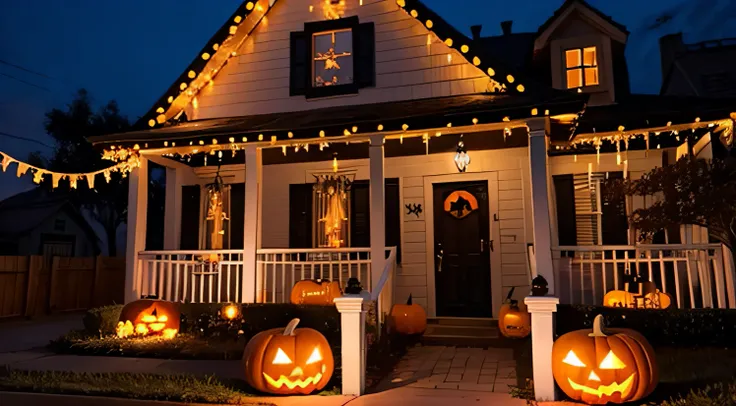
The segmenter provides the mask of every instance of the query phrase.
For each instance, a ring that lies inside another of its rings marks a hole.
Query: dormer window
[[[597,59],[597,52],[596,47],[587,47],[585,48],[569,49],[565,51],[566,75],[568,89],[580,88],[599,85],[599,79]]]

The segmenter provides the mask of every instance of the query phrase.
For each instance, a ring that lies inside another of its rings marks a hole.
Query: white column
[[[141,155],[139,168],[133,170],[129,175],[129,181],[127,221],[126,255],[125,298],[126,303],[139,299],[142,293],[141,287],[143,272],[138,261],[138,252],[145,250],[148,196],[148,160]]]
[[[256,257],[260,242],[259,228],[262,173],[262,150],[254,145],[250,145],[245,148],[245,202],[244,227],[243,272],[243,281],[241,299],[242,303],[255,303],[257,298],[257,290],[262,284],[257,283],[257,274]]]
[[[554,325],[553,314],[556,310],[559,299],[555,297],[546,296],[544,297],[526,297],[525,301],[528,311],[531,315],[533,371],[533,375],[535,398],[538,401],[551,401],[555,400],[555,384],[552,369],[552,349],[554,341]]]
[[[366,310],[364,306],[364,299],[359,295],[346,294],[334,300],[336,306],[341,316],[341,337],[342,375],[342,395],[361,396],[365,390],[365,326]]]
[[[165,203],[164,246],[164,250],[177,250],[180,246],[181,220],[181,201],[183,173],[180,169],[166,167],[166,190]]]
[[[545,119],[539,119],[529,120],[529,150],[533,230],[534,258],[535,264],[534,269],[548,281],[549,294],[555,294],[555,281],[551,250],[551,230],[547,162],[547,139],[545,133]]]
[[[385,262],[385,191],[384,168],[384,149],[383,147],[384,139],[382,135],[375,135],[370,137],[369,158],[370,162],[369,166],[370,178],[370,217],[371,269],[371,291],[377,286],[382,274]]]

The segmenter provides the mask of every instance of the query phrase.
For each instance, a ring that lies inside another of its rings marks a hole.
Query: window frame
[[[580,89],[596,87],[601,85],[600,70],[600,65],[598,62],[599,50],[597,45],[590,45],[588,46],[567,48],[563,49],[563,60],[565,84],[567,89]],[[569,84],[569,80],[568,75],[570,71],[575,71],[580,70],[581,85],[576,87],[571,87]],[[579,65],[568,67],[568,60],[567,56],[569,51],[578,51],[580,56]],[[585,65],[585,49],[594,49],[595,54],[594,65]],[[597,83],[593,84],[587,84],[586,71],[590,69],[595,69],[597,79]]]
[[[304,34],[308,37],[309,49],[307,56],[308,69],[309,73],[308,77],[304,78],[306,82],[305,95],[307,99],[318,98],[351,94],[357,94],[359,90],[359,86],[356,73],[357,63],[360,59],[359,27],[359,20],[357,16],[352,17],[306,23],[304,25]],[[314,35],[334,31],[345,31],[351,29],[352,37],[353,81],[349,84],[340,84],[332,86],[328,86],[314,87]]]

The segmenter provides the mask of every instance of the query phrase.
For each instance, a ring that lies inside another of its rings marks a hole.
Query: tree
[[[114,163],[102,159],[100,151],[96,150],[88,140],[89,137],[125,131],[131,127],[127,118],[121,115],[117,103],[111,100],[95,113],[87,90],[81,89],[65,110],[55,108],[46,113],[45,130],[55,139],[55,150],[53,156],[43,166],[52,171],[68,173],[81,173],[99,170],[110,166]],[[127,201],[128,179],[117,172],[113,172],[109,183],[100,178],[96,179],[94,190],[88,189],[86,182],[79,182],[77,190],[71,190],[72,201],[79,207],[86,209],[103,228],[107,237],[108,255],[116,256],[116,232],[119,226],[127,220]],[[36,164],[40,160],[37,154],[29,160]],[[48,179],[41,187],[49,187]],[[67,182],[59,187],[69,187]]]
[[[712,237],[732,249],[736,246],[736,160],[732,158],[705,160],[686,155],[674,164],[654,169],[637,180],[631,181],[626,180],[612,181],[606,189],[615,197],[628,196],[658,196],[657,201],[648,207],[635,210],[629,217],[630,225],[640,231],[642,239],[650,239],[655,233],[673,226],[691,224],[707,227]]]

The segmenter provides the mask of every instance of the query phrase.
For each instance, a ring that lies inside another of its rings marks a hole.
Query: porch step
[[[421,340],[424,344],[481,347],[487,347],[504,346],[500,339],[496,321],[492,319],[462,318],[434,318],[428,320],[427,329]]]

